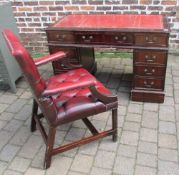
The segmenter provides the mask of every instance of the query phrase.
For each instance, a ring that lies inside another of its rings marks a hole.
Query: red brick
[[[33,13],[28,12],[27,15],[28,17],[37,16],[41,16],[41,14],[36,12],[31,12]]]
[[[30,22],[32,22],[32,18],[25,18],[25,21]]]
[[[41,23],[28,23],[28,26],[31,27],[41,27],[42,26]]]
[[[22,17],[26,16],[24,12],[14,12],[14,16],[17,17]]]
[[[97,10],[108,11],[106,10],[111,10],[111,6],[97,6]]]
[[[101,5],[103,4],[103,1],[101,0],[88,0],[89,5],[90,4]]]
[[[23,3],[22,2],[18,2],[14,1],[13,3],[12,1],[12,6],[23,6]]]
[[[94,10],[95,10],[95,6],[81,6],[80,9],[83,10],[87,11]]]
[[[25,7],[26,5],[29,6],[37,6],[38,5],[38,1],[32,1],[28,2],[24,2]]]
[[[128,6],[113,6],[113,10],[128,10]]]
[[[57,14],[58,17],[68,15],[72,14],[72,12],[68,12],[70,11],[66,12],[58,12],[58,16]]]
[[[44,12],[43,11],[42,16],[56,16],[56,13],[54,12]]]
[[[122,4],[138,4],[138,0],[122,0]]]
[[[53,7],[49,7],[49,11],[63,11],[63,6],[55,6]]]
[[[86,0],[72,0],[72,4],[87,4]]]
[[[176,5],[176,0],[164,0],[160,3],[163,5]]]
[[[38,6],[33,8],[35,12],[36,11],[47,11],[49,9],[45,6],[41,6],[43,7]]]
[[[79,10],[79,6],[64,6],[64,9],[70,11],[71,9],[71,11],[75,10]]]
[[[26,27],[27,26],[26,23],[17,23],[17,26],[20,27]]]
[[[32,11],[32,7],[20,7],[19,6],[18,11],[23,12],[29,12],[30,11],[31,12]]]
[[[158,0],[156,0],[152,2],[154,3],[152,4],[157,5],[162,3]]]
[[[21,30],[22,34],[24,31],[24,33],[29,32],[34,32],[34,29],[32,28],[21,28],[20,32]]]
[[[148,6],[148,10],[151,11],[155,10],[162,11],[163,10],[163,6]]]
[[[105,0],[104,3],[108,5],[111,5],[118,4],[119,6],[120,2],[121,1],[116,0]]]
[[[140,3],[141,4],[148,5],[152,4],[152,0],[140,0],[139,4]]]
[[[54,1],[39,1],[39,4],[42,5],[54,5]]]
[[[63,0],[59,1],[55,1],[55,4],[58,5],[63,5],[70,4],[70,1],[68,0]]]
[[[23,18],[16,18],[18,22],[25,22],[25,19]]]
[[[177,6],[176,9],[176,18],[179,18],[179,6]]]
[[[137,5],[133,6],[130,6],[130,9],[133,10],[145,10],[146,8],[146,6],[141,6],[139,5],[135,6]]]
[[[41,18],[34,18],[34,20],[33,18],[34,22],[40,22],[41,20]]]

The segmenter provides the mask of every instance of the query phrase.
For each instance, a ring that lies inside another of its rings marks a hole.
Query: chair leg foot
[[[37,131],[36,130],[36,123],[34,117],[32,115],[31,122],[31,132]]]
[[[117,142],[117,134],[113,134],[112,138],[113,142]]]
[[[32,133],[33,132],[36,130],[36,122],[34,116],[35,115],[37,115],[38,109],[38,105],[36,101],[34,99],[33,102],[32,113],[31,124],[31,128],[30,128]]]
[[[112,112],[112,128],[114,131],[114,132],[112,136],[112,140],[115,142],[116,142],[118,137],[117,126],[118,122],[117,115],[117,109],[113,109]]]
[[[45,169],[49,168],[51,164],[52,154],[54,142],[55,140],[56,128],[53,128],[53,127],[49,129],[49,132],[47,140],[46,150],[44,162],[44,167]]]
[[[48,169],[50,167],[51,163],[51,158],[52,160],[51,156],[47,155],[45,155],[44,165],[44,169]]]

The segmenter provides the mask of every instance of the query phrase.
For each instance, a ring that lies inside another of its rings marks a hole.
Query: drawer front
[[[133,45],[134,41],[134,38],[132,33],[116,33],[112,32],[114,33],[107,32],[109,33],[105,33],[105,40],[110,44],[125,45]]]
[[[73,32],[69,32],[57,31],[47,31],[47,35],[48,41],[56,42],[65,43],[75,43],[75,36]]]
[[[134,88],[137,89],[141,89],[156,90],[163,90],[164,88],[164,79],[160,78],[162,79],[157,78],[159,79],[153,78],[139,77],[135,77],[134,80]]]
[[[51,46],[49,46],[50,53],[52,54],[53,53],[57,53],[55,52],[61,51],[68,52],[68,56],[70,60],[71,63],[74,63],[79,64],[80,62],[78,55],[77,49],[75,48],[69,48],[71,49],[67,48],[63,48]]]
[[[147,64],[145,63],[150,64],[155,64],[166,65],[167,61],[167,54],[169,54],[165,51],[157,51],[151,50],[147,51],[139,50],[134,50],[134,62],[135,64],[142,63]]]
[[[149,46],[153,47],[157,46],[162,47],[168,47],[168,35],[164,34],[160,34],[158,33],[152,34],[143,33],[139,34],[135,34],[135,45],[138,46]]]
[[[95,32],[85,32],[79,33],[81,32],[78,32],[75,34],[76,36],[77,43],[82,44],[92,44],[103,43],[103,37],[102,39],[103,35],[101,34],[99,34]]]
[[[165,67],[156,67],[142,66],[134,66],[134,71],[135,75],[146,76],[163,76],[164,78],[165,74]]]

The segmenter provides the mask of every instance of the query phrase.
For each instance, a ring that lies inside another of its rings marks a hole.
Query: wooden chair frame
[[[117,140],[117,125],[118,121],[117,116],[117,107],[116,109],[112,109],[112,127],[110,130],[104,131],[100,133],[99,132],[90,121],[88,118],[83,118],[82,120],[92,134],[92,136],[87,137],[77,141],[61,146],[57,148],[53,148],[55,140],[56,128],[57,127],[50,126],[47,134],[45,130],[40,119],[44,117],[42,113],[38,114],[38,106],[37,102],[33,99],[32,117],[31,122],[31,130],[33,133],[36,129],[36,125],[39,130],[41,134],[46,145],[46,150],[44,162],[44,166],[45,168],[49,168],[51,163],[52,156],[56,155],[56,154],[65,152],[66,151],[74,148],[91,142],[105,137],[108,136],[112,135],[112,139],[115,143]],[[91,92],[100,99],[104,102],[107,103],[111,104],[111,103],[116,97],[113,96],[109,97],[105,96],[102,94],[98,93],[98,92],[95,87],[90,87]]]

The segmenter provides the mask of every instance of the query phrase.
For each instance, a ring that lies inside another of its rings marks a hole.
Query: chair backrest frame
[[[42,98],[42,96],[41,96],[46,87],[46,83],[44,79],[41,76],[31,56],[24,46],[22,45],[20,41],[12,31],[8,29],[6,29],[3,31],[3,35],[5,39],[11,53],[14,57],[18,63],[30,87],[34,98],[38,104],[47,120],[50,124],[54,124],[52,123],[55,122],[57,112],[52,98]]]

